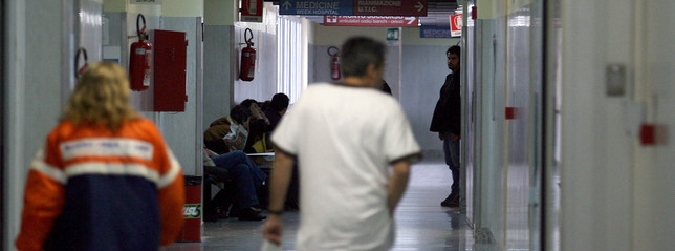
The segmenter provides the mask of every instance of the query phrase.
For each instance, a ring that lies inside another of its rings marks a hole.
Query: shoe
[[[459,207],[459,196],[456,196],[451,194],[443,200],[440,204],[440,206],[444,207],[455,208]]]
[[[263,214],[261,210],[254,207],[248,207],[250,208],[241,209],[239,212],[238,220],[241,221],[261,221],[267,217]]]

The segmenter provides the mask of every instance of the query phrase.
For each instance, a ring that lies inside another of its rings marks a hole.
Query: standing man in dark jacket
[[[460,162],[459,154],[461,131],[461,106],[460,83],[460,60],[461,48],[457,45],[453,45],[447,51],[447,59],[448,67],[453,71],[446,78],[440,90],[440,96],[435,107],[430,129],[430,131],[437,132],[439,139],[443,141],[443,146],[445,161],[452,172],[453,182],[450,194],[439,204],[444,207],[459,207],[460,177]]]

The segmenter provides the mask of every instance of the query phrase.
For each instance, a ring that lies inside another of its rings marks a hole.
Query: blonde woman
[[[157,128],[151,121],[139,116],[129,103],[129,81],[125,70],[115,63],[103,62],[92,65],[80,77],[58,125],[48,135],[44,145],[31,164],[25,189],[21,229],[15,244],[19,250],[157,250],[174,242],[182,226],[182,210],[184,201],[183,178],[181,168]]]

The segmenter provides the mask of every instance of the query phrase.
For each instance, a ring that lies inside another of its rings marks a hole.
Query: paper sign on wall
[[[461,37],[462,28],[463,22],[463,15],[461,14],[458,14],[450,16],[451,32],[451,36],[454,37]]]
[[[262,22],[263,4],[263,0],[242,0],[241,15],[240,21],[245,22]]]

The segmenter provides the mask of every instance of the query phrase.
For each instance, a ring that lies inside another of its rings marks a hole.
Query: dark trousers
[[[451,171],[452,171],[453,181],[451,188],[451,197],[455,197],[459,196],[460,190],[460,156],[459,158],[460,150],[460,140],[454,141],[451,140],[451,131],[446,131],[448,132],[444,132],[443,147],[445,157],[445,161]]]

